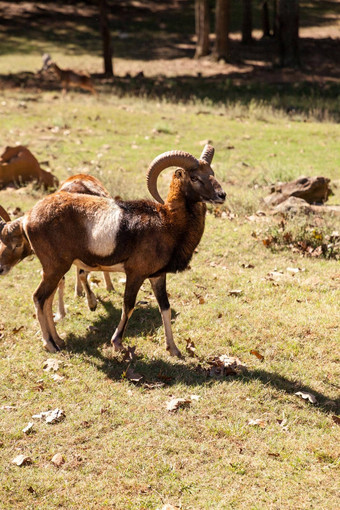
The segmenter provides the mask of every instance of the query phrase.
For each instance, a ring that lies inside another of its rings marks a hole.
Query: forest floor
[[[194,60],[195,47],[193,2],[178,0],[137,2],[128,0],[111,7],[110,20],[114,51],[114,71],[116,79],[120,77],[188,77],[209,78],[218,81],[222,79],[229,80],[235,85],[255,82],[269,84],[307,82],[322,86],[340,82],[340,4],[338,0],[318,2],[317,8],[301,1],[300,18],[300,43],[301,67],[297,69],[277,67],[277,46],[274,38],[261,38],[259,9],[254,11],[254,42],[249,45],[242,45],[240,31],[240,6],[232,7],[230,39],[230,57],[228,62],[215,62],[210,56]],[[64,52],[67,63],[67,55],[86,53],[90,57],[97,53],[97,59],[87,59],[85,67],[99,79],[102,65],[101,46],[97,8],[95,4],[78,2],[70,4],[25,1],[17,3],[0,0],[0,27],[7,40],[2,43],[2,54],[10,52],[39,53],[39,57],[49,45],[59,43]],[[36,74],[26,81],[22,71],[0,74],[0,88],[17,87],[19,78],[28,87],[42,86],[41,77]],[[38,44],[32,46],[32,40],[25,45],[21,39],[28,26],[35,35],[39,33]],[[44,84],[48,89],[52,85],[48,81]],[[211,47],[213,47],[213,34],[211,34]]]

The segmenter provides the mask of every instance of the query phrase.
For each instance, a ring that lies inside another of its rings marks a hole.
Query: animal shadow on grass
[[[299,391],[310,393],[316,397],[317,403],[313,406],[326,414],[332,413],[340,414],[340,399],[334,400],[311,387],[305,385],[300,381],[289,379],[274,372],[269,372],[263,369],[250,369],[239,375],[234,375],[216,379],[209,376],[209,370],[202,369],[201,360],[186,357],[182,360],[161,358],[157,359],[144,357],[138,349],[138,343],[132,360],[126,360],[123,353],[112,354],[110,346],[110,339],[120,319],[121,311],[114,308],[111,302],[100,300],[106,311],[106,315],[99,318],[93,323],[86,334],[80,338],[71,333],[67,339],[67,348],[69,352],[76,353],[85,352],[90,363],[95,365],[111,380],[122,380],[129,365],[144,378],[137,384],[148,389],[157,388],[161,385],[171,386],[179,383],[190,387],[220,384],[224,382],[240,381],[246,385],[252,380],[259,381],[265,386],[269,385],[277,391],[292,395]],[[126,333],[126,337],[138,337],[146,335],[152,336],[158,328],[162,326],[161,316],[157,307],[142,306],[137,307],[129,321]],[[108,347],[108,354],[105,353],[105,343]],[[177,314],[173,310],[172,317]],[[162,337],[164,337],[164,332],[162,327]],[[128,341],[124,344],[128,348]]]

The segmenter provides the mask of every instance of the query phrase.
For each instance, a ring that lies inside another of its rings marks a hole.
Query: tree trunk
[[[214,58],[217,60],[228,60],[229,44],[229,40],[228,36],[229,28],[229,20],[230,4],[229,0],[216,0],[215,28],[215,32],[216,36],[214,48]]]
[[[280,67],[284,67],[288,66],[292,67],[296,67],[300,65],[299,50],[299,0],[277,0],[276,13],[276,20],[277,36],[279,48]]]
[[[100,18],[100,28],[102,37],[103,45],[104,70],[105,76],[113,76],[112,51],[111,37],[109,25],[107,4],[107,0],[99,0]]]
[[[210,21],[210,16],[208,0],[195,0],[195,28],[197,40],[196,46],[195,59],[209,54],[209,43]]]
[[[262,3],[262,25],[263,37],[270,37],[270,26],[269,13],[268,0],[264,0]]]
[[[243,0],[243,9],[242,32],[242,43],[244,44],[248,44],[252,42],[252,0]]]

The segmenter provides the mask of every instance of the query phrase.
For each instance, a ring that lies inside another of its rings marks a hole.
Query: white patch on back
[[[102,257],[108,256],[112,254],[116,245],[116,239],[120,224],[122,212],[119,206],[112,200],[108,208],[106,209],[98,209],[92,216],[88,218],[87,226],[87,230],[89,242],[88,247],[90,252],[95,255]]]

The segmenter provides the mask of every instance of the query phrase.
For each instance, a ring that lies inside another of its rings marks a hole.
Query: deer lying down
[[[0,208],[0,215],[6,223],[2,227],[2,231],[0,235],[0,275],[4,275],[8,273],[11,268],[26,257],[34,253],[32,248],[27,238],[24,233],[22,226],[23,217],[17,219],[11,222],[9,215],[1,205]],[[65,193],[77,193],[90,194],[100,196],[109,197],[109,193],[99,180],[94,177],[83,174],[78,174],[65,180],[60,187],[59,191]],[[97,305],[97,301],[95,296],[90,287],[88,280],[89,271],[77,268],[77,276],[75,290],[77,296],[82,295],[84,290],[90,310],[95,310]],[[63,318],[66,315],[64,303],[64,278],[62,278],[59,283],[58,289],[59,293],[57,319]],[[110,291],[114,290],[109,273],[103,272],[107,290]]]
[[[11,184],[22,185],[32,181],[35,181],[46,189],[53,188],[55,189],[58,185],[58,180],[52,173],[42,169],[39,163],[35,157],[27,147],[19,145],[14,147],[8,146],[6,147],[0,157],[0,189]]]
[[[88,270],[124,271],[126,275],[124,302],[121,319],[111,339],[114,350],[123,349],[122,341],[127,322],[133,311],[137,294],[144,280],[149,278],[160,309],[165,330],[166,345],[171,355],[180,356],[180,352],[173,339],[171,327],[171,314],[166,288],[166,273],[186,270],[204,231],[206,211],[206,202],[223,203],[226,195],[217,181],[210,165],[215,150],[210,146],[206,146],[199,160],[187,152],[172,151],[161,154],[150,165],[147,176],[148,189],[157,202],[147,200],[125,201],[82,194],[68,194],[58,192],[40,201],[26,214],[22,223],[23,235],[27,237],[43,268],[43,279],[34,294],[34,301],[41,329],[43,344],[46,350],[54,352],[64,347],[65,343],[58,335],[53,319],[52,308],[53,298],[59,282],[72,265]],[[164,203],[157,190],[157,178],[164,169],[172,166],[179,167],[173,175],[167,199]]]

